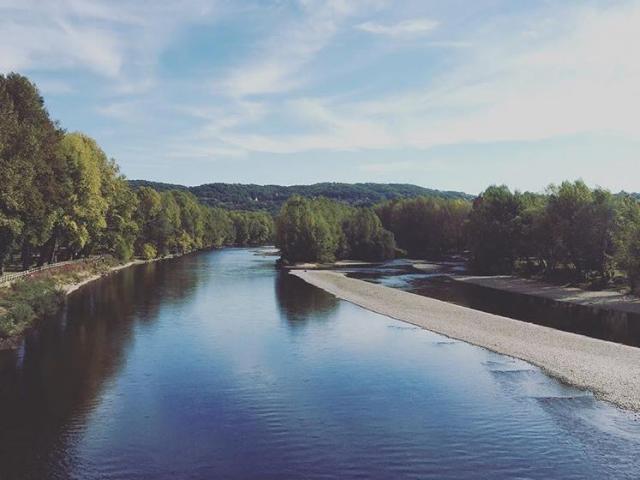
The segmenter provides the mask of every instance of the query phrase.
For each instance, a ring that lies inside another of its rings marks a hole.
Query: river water
[[[18,352],[0,352],[0,479],[291,479],[295,478],[442,479],[637,479],[640,475],[640,418],[594,399],[592,395],[561,384],[528,364],[425,331],[343,302],[274,268],[274,258],[247,248],[202,253],[127,269],[73,293],[61,317],[46,321],[38,333],[31,334]]]

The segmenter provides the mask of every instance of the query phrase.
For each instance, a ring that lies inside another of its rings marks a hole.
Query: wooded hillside
[[[353,206],[372,206],[385,201],[403,198],[430,197],[446,199],[465,199],[470,200],[474,197],[465,193],[452,191],[441,191],[408,184],[388,184],[366,183],[347,184],[343,183],[321,183],[310,185],[300,185],[290,186],[214,183],[191,187],[140,180],[133,180],[129,182],[133,187],[148,186],[160,191],[182,189],[190,191],[202,202],[210,206],[221,207],[231,209],[254,210],[266,210],[274,214],[278,212],[287,199],[293,195],[297,195],[308,198],[322,197],[346,203]]]

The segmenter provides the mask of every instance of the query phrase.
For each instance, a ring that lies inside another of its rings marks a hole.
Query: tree
[[[344,222],[343,226],[348,245],[348,257],[368,261],[379,261],[393,258],[395,253],[395,241],[392,233],[384,229],[380,220],[372,209],[368,208],[359,208]]]
[[[299,196],[292,196],[283,206],[276,223],[276,244],[281,251],[282,258],[289,262],[318,261],[334,261],[338,240],[333,236],[329,225],[319,212],[313,210],[311,201]]]
[[[60,242],[65,246],[69,257],[73,258],[81,252],[89,250],[92,242],[96,242],[100,238],[107,226],[106,216],[110,201],[104,195],[104,172],[108,161],[106,156],[94,140],[80,133],[65,134],[58,144],[58,155],[63,163],[58,179],[61,186],[61,201],[56,212],[51,235],[41,252],[41,262],[52,262]]]
[[[298,196],[293,196],[284,205],[276,221],[276,245],[280,248],[283,259],[288,262],[328,262],[346,257],[372,261],[392,258],[395,252],[395,242],[391,233],[383,229],[382,224],[372,209],[364,208],[356,208],[326,199],[308,199]]]
[[[139,230],[135,245],[135,250],[137,254],[148,258],[153,253],[154,258],[157,254],[160,243],[160,221],[159,219],[162,214],[162,199],[160,194],[155,190],[149,187],[141,187],[135,192],[138,206],[134,214],[134,218]]]
[[[619,201],[617,224],[615,236],[615,244],[616,248],[615,259],[618,266],[627,276],[632,291],[638,291],[640,284],[640,203],[635,199],[630,196],[626,195]]]
[[[583,278],[589,274],[594,273],[606,279],[611,275],[614,243],[613,239],[616,219],[616,209],[615,200],[610,192],[600,189],[591,190],[583,181],[564,182],[559,186],[549,186],[549,197],[546,212],[547,217],[548,235],[556,242],[555,254],[567,266],[571,267],[579,277]]]
[[[122,176],[117,175],[112,180],[112,188],[108,204],[109,206],[106,215],[106,226],[103,238],[103,243],[105,250],[114,253],[117,258],[124,261],[130,260],[135,251],[135,244],[140,229],[135,219],[135,213],[138,207],[137,197],[131,190],[125,180]]]
[[[11,219],[11,225],[5,222],[4,234],[1,239],[0,252],[6,252],[14,242],[19,241],[23,265],[26,269],[32,262],[34,249],[43,243],[49,238],[54,221],[54,216],[60,201],[60,186],[56,173],[60,166],[57,156],[57,146],[62,134],[61,130],[51,121],[36,86],[25,77],[13,73],[6,76],[0,75],[0,183],[0,214],[6,219]]]
[[[508,187],[504,186],[491,186],[480,195],[474,202],[469,217],[468,231],[471,262],[475,269],[484,273],[507,273],[512,271],[517,257],[518,247],[522,242],[522,230],[521,225],[522,203],[519,196],[511,192]]]
[[[232,211],[229,216],[233,224],[235,244],[240,246],[264,244],[273,241],[274,224],[273,219],[267,212],[236,211]]]
[[[413,199],[402,199],[384,203],[376,207],[376,212],[382,222],[383,226],[394,234],[400,248],[406,251],[409,256],[416,258],[431,258],[438,257],[446,253],[459,252],[466,248],[465,226],[471,204],[463,199],[451,200],[432,197],[421,197]]]

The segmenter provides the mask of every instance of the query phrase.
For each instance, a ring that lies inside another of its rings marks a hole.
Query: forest
[[[124,262],[136,255],[146,259],[205,248],[226,245],[256,245],[271,242],[274,227],[272,216],[263,212],[229,211],[204,205],[191,193],[182,189],[171,189],[160,192],[148,187],[132,188],[120,172],[117,164],[104,153],[95,140],[80,132],[67,132],[51,119],[36,86],[26,77],[14,73],[0,76],[0,215],[0,274],[7,264],[17,269],[101,253],[111,254]]]
[[[324,199],[308,200],[295,196],[286,203],[276,221],[276,240],[285,261],[328,261],[345,258],[381,261],[397,255],[423,259],[436,259],[445,255],[462,254],[467,256],[472,271],[482,274],[523,274],[574,282],[587,282],[592,286],[605,286],[612,282],[625,283],[636,291],[640,285],[640,203],[634,195],[613,193],[600,188],[591,189],[582,180],[549,186],[544,193],[512,192],[507,186],[491,186],[472,201],[426,197],[388,201],[371,208],[354,208]]]
[[[452,254],[466,254],[473,270],[481,274],[516,273],[591,282],[595,285],[623,281],[636,290],[640,283],[640,206],[638,194],[614,193],[578,181],[549,186],[543,193],[513,192],[506,186],[492,186],[476,197],[454,192],[441,192],[408,185],[344,184],[321,184],[293,187],[216,184],[191,187],[127,180],[94,140],[81,132],[67,132],[52,120],[35,85],[19,73],[0,77],[0,268],[26,269],[32,266],[106,252],[123,261],[135,256],[147,259],[222,245],[257,245],[276,241],[284,263],[330,261],[347,258],[375,261],[401,256],[432,259]],[[230,210],[221,206],[244,205],[256,203],[250,210]],[[278,207],[274,220],[270,211]]]
[[[191,187],[140,180],[131,180],[130,184],[135,187],[140,186],[149,186],[159,191],[176,189],[189,191],[195,195],[201,202],[211,206],[233,209],[251,210],[255,211],[264,210],[275,215],[279,212],[286,200],[293,195],[297,195],[308,198],[322,197],[356,206],[371,207],[382,202],[400,198],[431,197],[447,199],[459,199],[472,200],[474,196],[461,192],[436,190],[408,184],[388,184],[366,183],[347,184],[343,183],[321,183],[310,185],[298,185],[290,186],[214,183]]]
[[[383,260],[393,258],[396,248],[393,234],[383,228],[380,219],[370,207],[354,207],[321,197],[309,199],[294,194],[285,204],[276,219],[276,244],[285,263],[292,263],[310,261],[329,262],[339,259],[358,259],[370,261]]]

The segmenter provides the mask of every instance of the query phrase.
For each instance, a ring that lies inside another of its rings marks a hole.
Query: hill
[[[370,206],[386,200],[424,196],[433,196],[443,198],[453,198],[472,199],[473,196],[460,192],[435,190],[408,184],[393,184],[359,183],[354,184],[338,183],[321,183],[310,185],[298,185],[290,186],[214,183],[191,187],[141,180],[133,180],[129,183],[135,188],[142,186],[150,186],[160,191],[174,189],[187,190],[194,194],[201,202],[209,205],[231,209],[254,210],[266,210],[272,213],[278,212],[283,203],[292,195],[297,194],[306,197],[316,197],[321,196],[353,205],[362,206]]]

